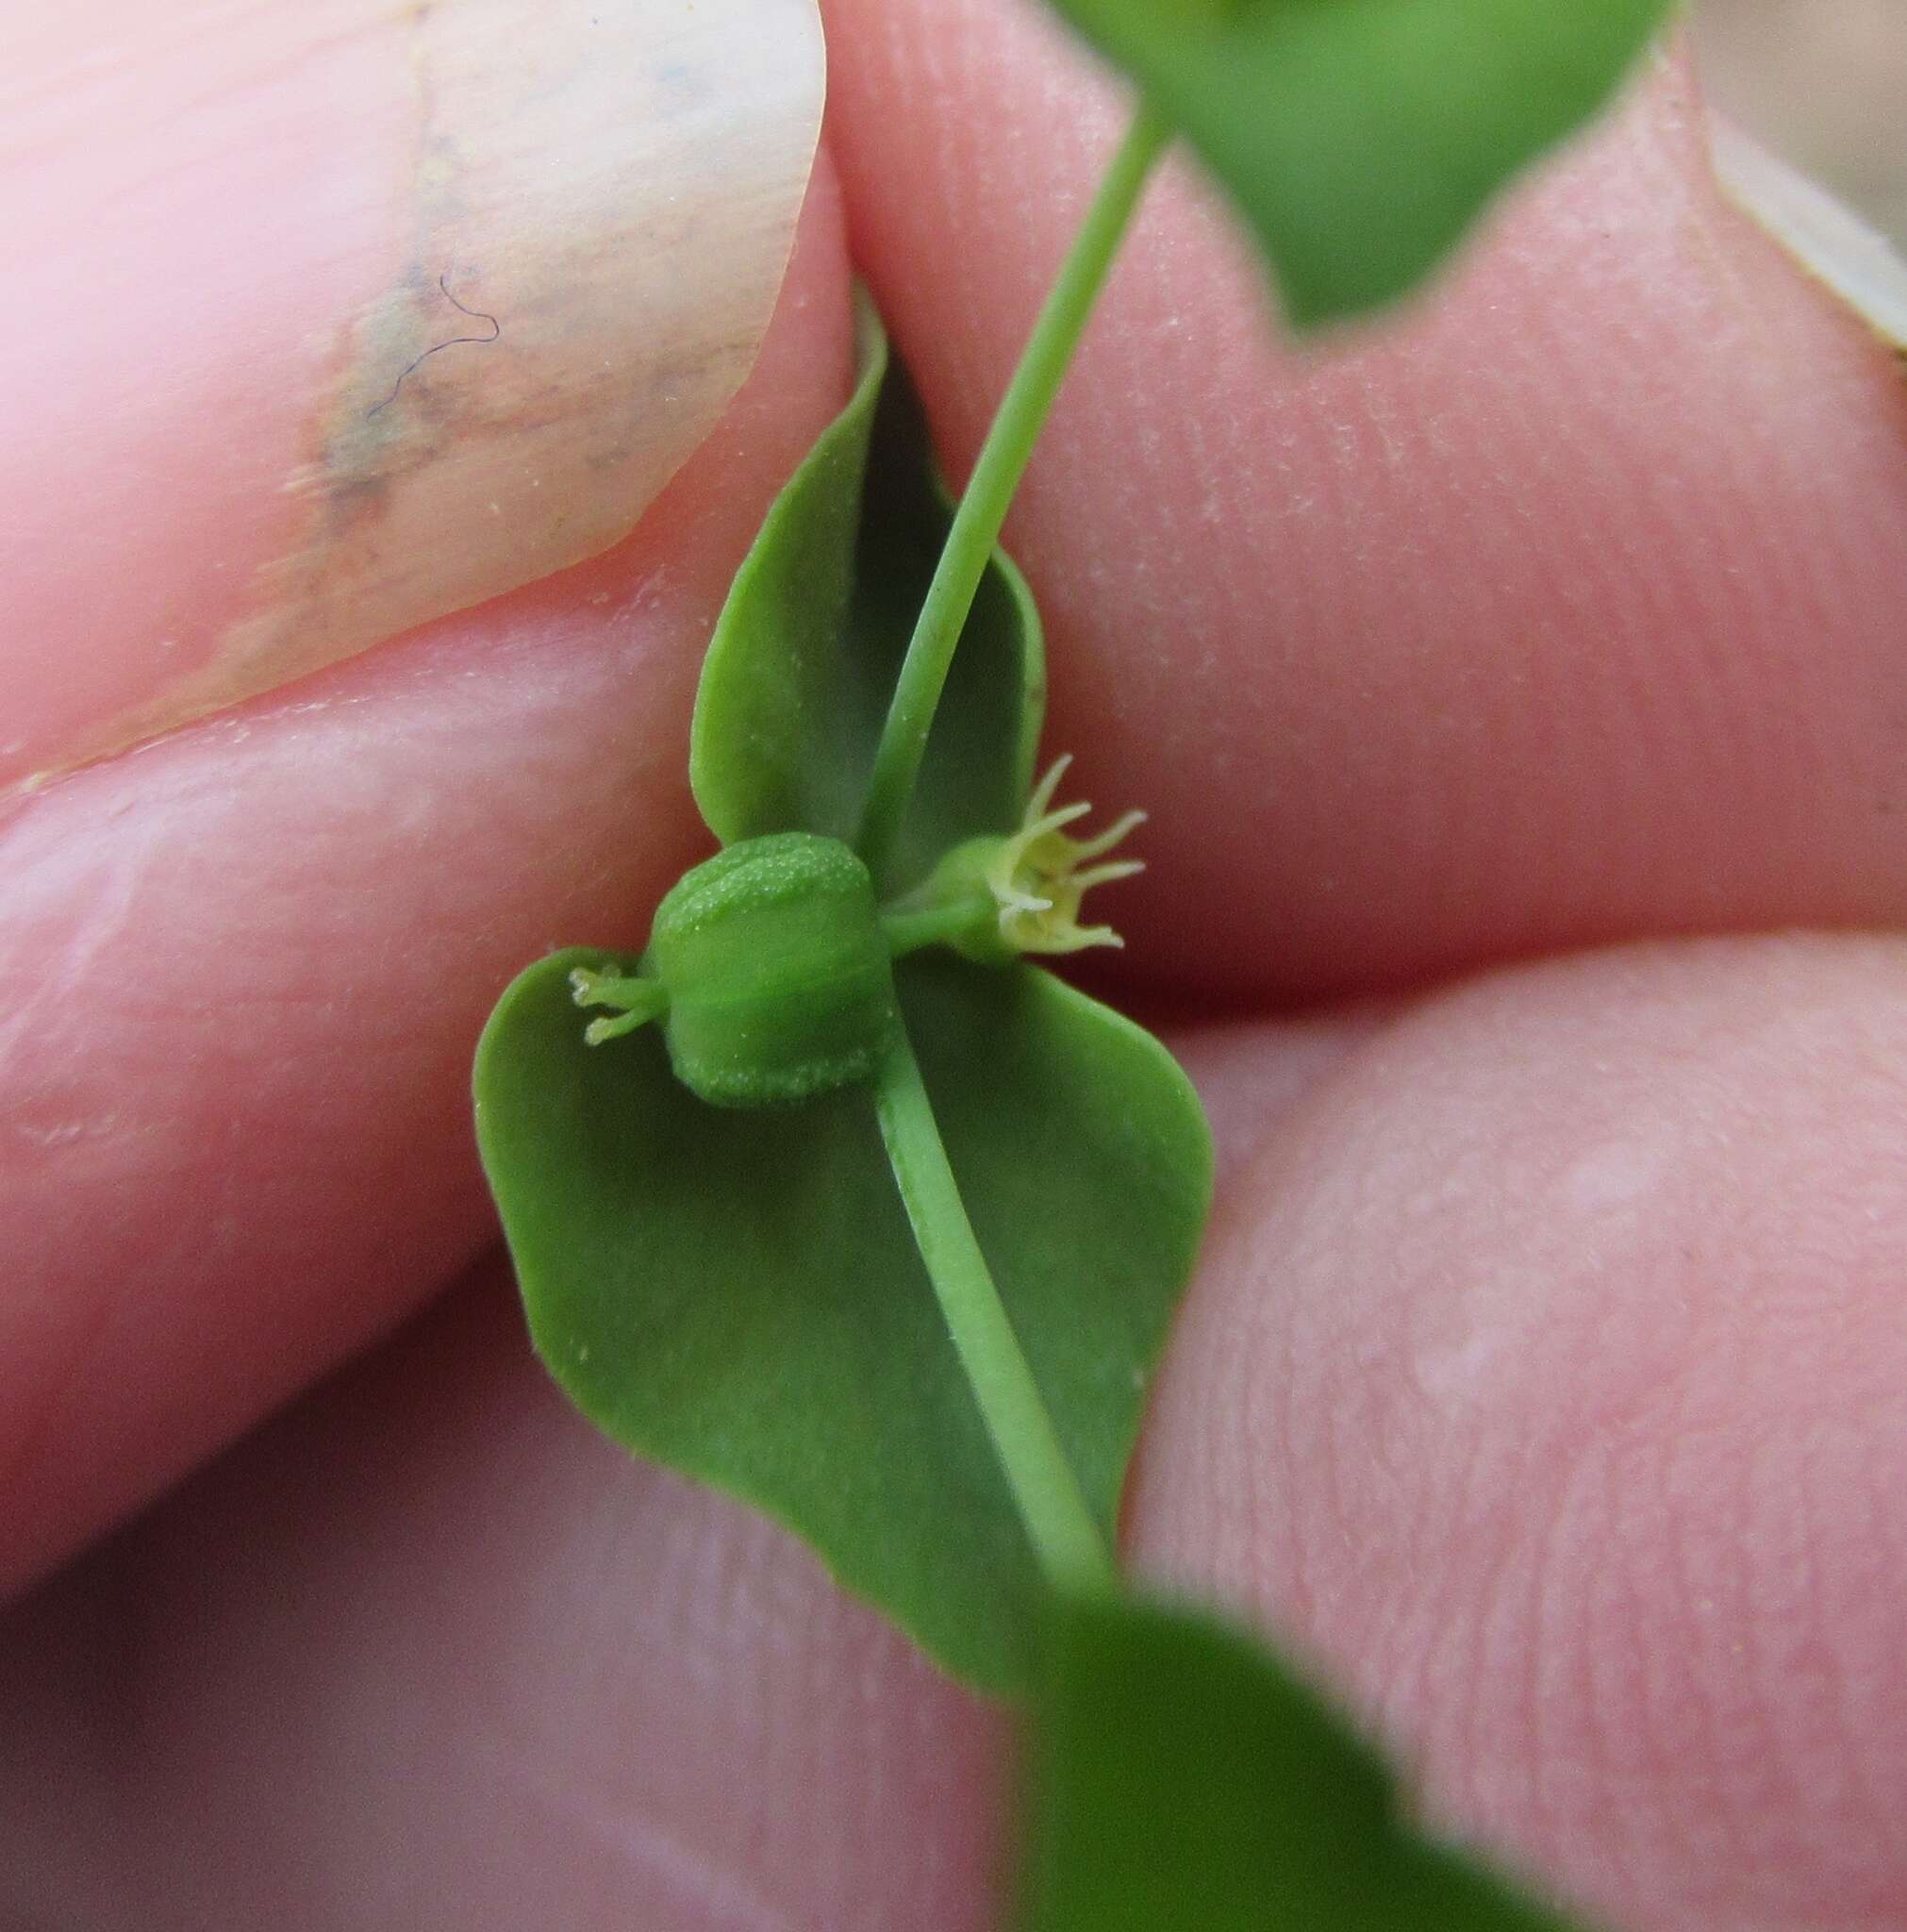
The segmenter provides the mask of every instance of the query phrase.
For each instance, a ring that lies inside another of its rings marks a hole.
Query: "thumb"
[[[469,1131],[469,1055],[489,1006],[516,967],[565,938],[618,934],[696,849],[682,759],[695,666],[728,582],[774,491],[837,405],[852,355],[838,206],[823,172],[769,332],[819,98],[811,8],[784,0],[656,10],[453,3],[414,11],[475,39],[424,92],[388,8],[213,8],[123,23],[138,79],[57,125],[103,127],[91,146],[42,130],[43,201],[68,212],[14,239],[41,333],[66,372],[0,465],[14,465],[0,538],[28,613],[0,640],[20,765],[39,770],[124,729],[285,673],[285,657],[225,650],[269,607],[285,648],[356,649],[400,618],[467,601],[608,541],[695,437],[699,447],[627,540],[587,565],[439,622],[385,649],[0,805],[0,1591],[57,1558],[430,1291],[493,1231]],[[406,288],[405,259],[437,269],[439,236],[404,214],[389,170],[405,160],[408,193],[443,195],[456,265],[478,259],[502,336],[435,354],[366,429],[403,375],[357,325],[375,287]],[[632,115],[688,143],[752,152],[763,117],[780,144],[738,203],[646,205],[622,122]],[[287,495],[298,458],[351,415],[377,446],[363,488]],[[615,104],[588,77],[522,79],[601,16]],[[75,291],[117,283],[134,249],[140,322],[127,343],[88,316]],[[615,20],[697,19],[710,35],[701,68],[665,40],[628,43]],[[98,75],[46,26],[27,49],[51,95]],[[710,275],[624,301],[622,250]],[[508,151],[479,168],[477,128],[450,139],[456,86]],[[0,158],[0,203],[39,207],[25,168]],[[758,346],[759,363],[711,433],[702,434]],[[734,285],[708,253],[735,229]],[[290,575],[263,568],[305,543]]]
[[[364,0],[286,7],[109,3],[104,8],[42,10],[9,33],[8,74],[40,77],[0,160],[0,225],[8,235],[14,324],[0,349],[14,486],[0,528],[0,570],[12,617],[0,644],[9,716],[0,741],[0,791],[264,690],[608,547],[708,431],[752,363],[785,269],[819,125],[821,48],[809,0],[729,0],[698,10],[466,0],[402,9]]]

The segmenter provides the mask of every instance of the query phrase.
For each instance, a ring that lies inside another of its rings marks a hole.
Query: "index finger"
[[[1608,125],[1518,189],[1430,295],[1373,332],[1303,350],[1280,338],[1261,268],[1203,181],[1183,166],[1156,183],[1020,495],[1007,537],[1040,594],[1052,641],[1053,722],[1099,803],[1147,806],[1149,876],[1119,909],[1133,966],[1179,989],[1281,999],[1405,984],[1502,958],[1650,933],[1897,920],[1907,904],[1907,393],[1891,350],[1722,198],[1709,162],[1702,108],[1686,72],[1665,60]],[[856,244],[951,455],[972,452],[1123,108],[1100,73],[1034,8],[999,0],[832,0],[831,123]]]

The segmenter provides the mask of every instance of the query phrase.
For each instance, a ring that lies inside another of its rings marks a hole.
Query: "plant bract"
[[[1521,1895],[1473,1858],[1429,1839],[1403,1815],[1395,1778],[1338,1713],[1263,1647],[1210,1616],[1131,1596],[1057,1601],[1036,1704],[1021,1932],[1156,1932],[1177,1926],[1215,1932],[1569,1932],[1569,1922]]]
[[[1156,111],[1187,139],[1235,201],[1270,262],[1289,320],[1302,328],[1355,315],[1404,296],[1451,250],[1484,207],[1520,168],[1578,126],[1603,104],[1667,13],[1667,0],[1052,0],[1057,10],[1136,81]]]
[[[655,1024],[589,1045],[572,989],[646,987],[645,962],[575,950],[538,962],[510,987],[482,1038],[475,1071],[478,1136],[539,1354],[583,1412],[626,1447],[741,1496],[801,1534],[846,1586],[884,1609],[948,1669],[994,1692],[1016,1694],[1027,1683],[1046,1585],[910,1229],[866,1086],[846,1085],[791,1106],[711,1106],[677,1079]],[[1109,1542],[1148,1380],[1194,1257],[1210,1199],[1210,1141],[1190,1084],[1150,1034],[1026,963],[983,964],[934,945],[894,961],[899,1005],[967,1212],[1088,1511]],[[722,616],[696,712],[694,787],[713,829],[732,841],[796,832],[836,837],[847,825],[947,510],[929,466],[918,414],[870,321],[867,379],[771,513]],[[1002,563],[970,619],[887,886],[918,884],[942,852],[986,833],[1010,839],[1028,808],[1041,691],[1039,633],[1022,587]],[[727,1013],[732,975],[755,969],[710,962]]]

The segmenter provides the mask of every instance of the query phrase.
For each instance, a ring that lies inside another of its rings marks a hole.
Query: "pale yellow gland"
[[[1129,858],[1093,865],[1146,820],[1144,811],[1131,810],[1092,839],[1076,840],[1063,829],[1089,814],[1091,807],[1083,801],[1054,809],[1052,801],[1071,760],[1070,753],[1054,761],[1030,797],[1020,830],[1001,841],[983,875],[996,903],[1001,939],[1017,953],[1067,954],[1096,946],[1120,946],[1123,942],[1109,925],[1083,926],[1078,922],[1084,895],[1090,888],[1143,872],[1143,861]]]

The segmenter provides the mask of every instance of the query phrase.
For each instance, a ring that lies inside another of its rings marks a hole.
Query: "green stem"
[[[1027,461],[1152,169],[1170,134],[1149,108],[1142,107],[1114,158],[1037,321],[978,457],[954,520],[907,652],[877,749],[856,844],[877,877],[882,873],[911,794],[953,655]]]
[[[897,959],[930,945],[967,937],[990,921],[997,923],[997,909],[991,901],[976,899],[910,909],[894,909],[882,912],[881,924],[891,958]]]
[[[875,1095],[882,1134],[923,1262],[1035,1552],[1051,1584],[1075,1591],[1103,1589],[1115,1577],[1112,1561],[1041,1396],[968,1218],[911,1045],[903,1031],[879,1077]]]

